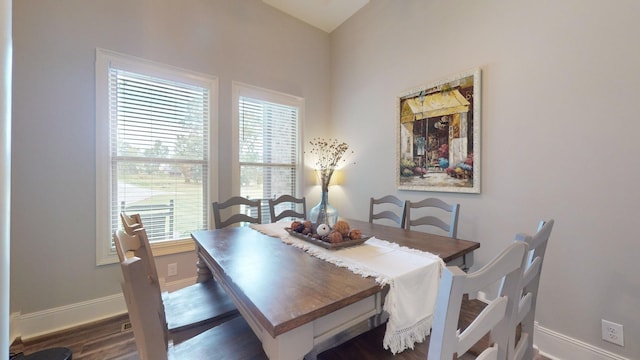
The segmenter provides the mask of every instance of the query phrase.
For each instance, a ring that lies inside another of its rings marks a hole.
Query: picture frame
[[[396,182],[399,190],[408,190],[465,193],[480,193],[481,68],[475,68],[403,92],[396,98],[397,130],[397,151]]]

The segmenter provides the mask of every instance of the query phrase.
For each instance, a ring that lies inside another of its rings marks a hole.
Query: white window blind
[[[188,240],[192,231],[208,227],[208,209],[211,192],[216,190],[216,179],[211,174],[217,174],[217,162],[211,160],[213,152],[209,144],[217,138],[216,112],[212,110],[217,107],[217,81],[214,77],[101,49],[96,49],[96,261],[98,265],[116,262],[117,258],[112,238],[112,232],[121,227],[120,212],[124,211],[129,214],[139,213],[151,241],[155,243],[167,240]],[[185,241],[172,241],[153,246],[165,253],[188,250]]]
[[[140,213],[150,241],[187,238],[194,229],[206,228],[207,205],[208,143],[209,94],[208,89],[182,83],[111,68],[109,73],[111,134],[112,231],[119,227],[119,212]]]
[[[282,104],[244,96],[240,96],[238,101],[239,133],[240,195],[252,199],[264,199],[275,198],[283,194],[296,195],[298,186],[299,140],[299,107]],[[262,217],[264,222],[269,222],[268,202],[263,201]]]

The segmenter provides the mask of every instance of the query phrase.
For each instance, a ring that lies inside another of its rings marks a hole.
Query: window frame
[[[208,179],[206,207],[207,210],[212,198],[218,198],[218,181],[217,176],[218,170],[217,147],[211,146],[218,143],[218,78],[216,77],[111,51],[96,47],[95,77],[96,81],[96,235],[96,265],[104,265],[118,262],[116,251],[111,246],[111,205],[112,201],[111,186],[111,142],[109,104],[109,69],[112,67],[137,73],[194,85],[209,89],[209,140]],[[164,255],[195,250],[195,246],[191,238],[174,240],[158,241],[151,244],[154,255]]]
[[[305,111],[305,100],[304,98],[236,81],[232,81],[232,90],[233,148],[232,189],[234,195],[241,194],[240,173],[239,149],[240,117],[239,100],[241,96],[275,103],[298,108],[298,137],[296,167],[296,194],[290,194],[297,197],[301,197],[303,186],[304,177],[303,134]],[[263,208],[268,205],[262,204]]]

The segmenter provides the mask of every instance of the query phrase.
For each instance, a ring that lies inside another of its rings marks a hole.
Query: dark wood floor
[[[71,349],[73,360],[105,360],[109,359],[128,360],[139,360],[133,334],[131,328],[123,330],[122,325],[129,322],[127,313],[119,316],[48,335],[27,340],[23,343],[19,341],[13,344],[10,349],[11,353],[17,353],[21,352],[27,355],[42,350],[55,347],[65,347]]]
[[[19,341],[13,344],[9,350],[13,353],[21,352],[28,355],[41,350],[57,347],[66,347],[72,351],[73,360],[139,360],[133,334],[132,328],[123,329],[123,324],[129,324],[129,319],[126,314],[59,332],[28,340],[23,343]],[[537,356],[535,360],[550,360],[541,356]]]

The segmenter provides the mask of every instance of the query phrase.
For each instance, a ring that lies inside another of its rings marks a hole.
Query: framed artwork
[[[406,91],[397,97],[397,187],[401,190],[471,193],[480,193],[480,176],[481,70],[477,68]]]

